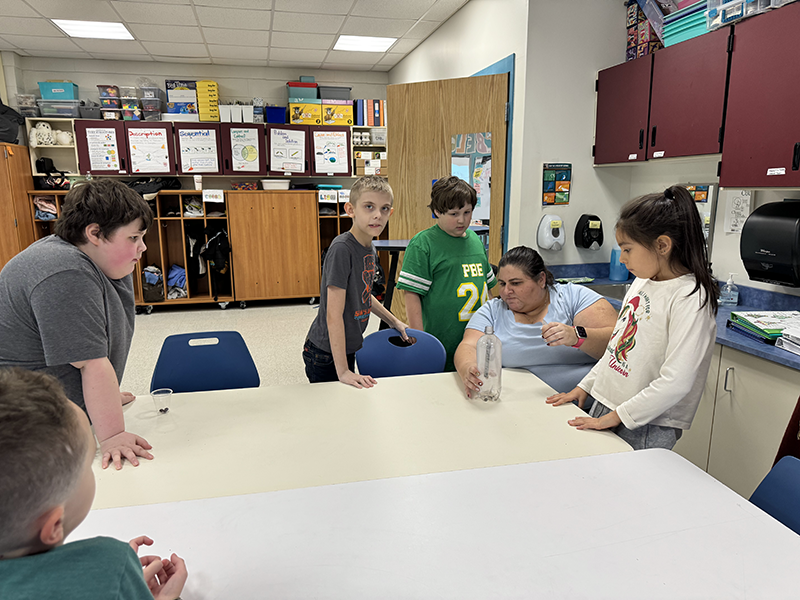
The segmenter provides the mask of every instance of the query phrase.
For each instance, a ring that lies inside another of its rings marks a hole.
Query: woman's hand
[[[547,396],[546,403],[558,406],[575,401],[577,401],[579,408],[583,408],[585,402],[589,395],[589,394],[578,386],[569,392],[565,393],[558,393],[548,397]]]
[[[464,383],[466,396],[471,399],[473,395],[479,393],[480,389],[483,384],[479,377],[480,372],[476,364],[472,364],[463,368],[463,373],[459,371],[463,384]]]
[[[574,346],[578,341],[578,337],[573,326],[557,322],[552,322],[542,325],[542,337],[546,342],[548,346],[557,346],[561,345],[570,346]]]

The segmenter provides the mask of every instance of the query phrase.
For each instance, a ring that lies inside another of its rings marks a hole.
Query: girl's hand
[[[558,346],[562,345],[569,346],[574,346],[579,341],[576,333],[574,327],[561,323],[553,322],[542,325],[542,337],[546,342],[548,346]]]
[[[613,411],[599,418],[583,417],[579,417],[569,420],[568,419],[568,424],[575,427],[580,430],[588,429],[601,430],[607,429],[615,427],[621,423],[621,420],[615,411]]]
[[[589,394],[578,386],[569,392],[565,393],[558,393],[548,397],[547,396],[546,403],[558,406],[575,401],[577,401],[579,408],[583,408],[585,402],[589,395]]]

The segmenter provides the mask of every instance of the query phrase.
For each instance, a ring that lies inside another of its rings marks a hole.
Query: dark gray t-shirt
[[[331,244],[326,255],[322,274],[319,312],[308,333],[308,339],[320,349],[331,352],[327,323],[327,286],[334,286],[346,290],[345,307],[343,312],[346,347],[346,354],[352,354],[362,347],[363,333],[367,326],[371,311],[371,301],[372,287],[375,274],[375,255],[372,246],[366,247],[360,244],[349,231],[336,237]]]
[[[89,257],[75,246],[54,235],[38,241],[9,261],[0,273],[0,367],[11,366],[44,371],[58,378],[64,387],[69,398],[85,410],[80,371],[68,363],[107,357],[116,371],[117,379],[121,381],[134,330],[134,300],[131,274],[119,280],[110,280]]]

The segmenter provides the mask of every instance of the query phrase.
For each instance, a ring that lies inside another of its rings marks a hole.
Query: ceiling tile
[[[91,54],[84,52],[58,51],[58,55],[60,58],[69,59],[77,58],[84,59],[91,59]],[[27,54],[31,56],[49,58],[53,56],[53,50],[31,50],[27,50]]]
[[[112,0],[111,4],[127,22],[163,25],[176,25],[180,26],[195,25],[197,22],[192,7],[183,5],[166,5],[137,2],[129,2],[117,0]]]
[[[299,63],[293,62],[283,61],[269,60],[269,66],[279,68],[288,68],[292,69],[299,68],[319,69],[322,63],[318,62]]]
[[[366,65],[346,64],[330,64],[326,62],[322,66],[321,68],[327,70],[341,70],[345,71],[354,70],[362,70],[367,71],[372,69],[373,65],[371,64]]]
[[[4,17],[34,17],[38,16],[33,9],[21,0],[3,0],[2,12]]]
[[[326,50],[331,48],[335,42],[336,36],[329,34],[294,33],[281,32],[277,31],[272,33],[271,43],[271,47],[286,48],[319,49]]]
[[[239,29],[228,29],[207,27],[203,27],[202,32],[207,44],[229,45],[246,46],[250,45],[257,46],[269,46],[270,42],[270,35],[268,30],[258,31],[248,31],[244,33]]]
[[[398,53],[408,53],[419,45],[423,41],[419,39],[412,39],[402,38],[397,41],[390,49],[391,52]]]
[[[271,12],[267,10],[251,10],[220,8],[200,7],[196,7],[199,23],[204,26],[236,29],[236,28],[248,30],[269,30],[271,16]]]
[[[239,58],[252,60],[267,59],[269,50],[265,47],[213,45],[209,44],[208,49],[212,58]]]
[[[323,33],[331,34],[338,32],[345,18],[341,16],[331,16],[323,14],[309,14],[303,13],[281,12],[276,11],[273,20],[273,31]]]
[[[14,45],[0,37],[0,50],[14,50],[18,49]]]
[[[379,64],[378,65],[373,66],[372,71],[381,72],[387,72],[393,68],[393,65]]]
[[[331,51],[328,56],[327,61],[342,64],[376,64],[384,55],[384,53],[378,52],[360,52],[338,51]]]
[[[64,33],[49,21],[42,18],[4,17],[0,21],[0,33],[6,33],[20,35],[44,36],[55,37],[66,37]]]
[[[425,20],[436,21],[445,21],[467,3],[467,0],[438,0],[434,5],[424,16]]]
[[[240,59],[220,58],[216,58],[212,58],[212,63],[220,65],[242,66],[255,67],[267,67],[267,60],[252,60]]]
[[[394,66],[399,62],[405,57],[405,53],[388,53],[376,64],[383,65]]]
[[[325,58],[328,52],[327,50],[297,49],[272,48],[270,52],[270,59],[289,62],[294,61],[302,63],[321,63]]]
[[[130,24],[129,28],[136,38],[141,41],[161,41],[168,39],[173,42],[184,43],[203,43],[203,38],[199,27],[184,27],[172,25],[158,25]]]
[[[154,55],[165,56],[172,55],[176,57],[207,57],[208,53],[204,44],[180,44],[164,42],[141,42],[148,52]]]
[[[45,17],[50,18],[120,22],[120,17],[107,2],[95,0],[71,0],[67,2],[60,0],[27,0],[28,4]],[[8,0],[4,0],[3,12],[6,13],[5,6]]]
[[[192,0],[142,0],[143,2],[148,3],[173,4],[171,5],[185,5],[189,6],[192,4]],[[121,2],[130,3],[134,2],[138,2],[140,0],[120,0]]]
[[[125,54],[103,53],[90,53],[94,59],[103,60],[129,61],[142,62],[152,62],[153,60],[148,54]]]
[[[60,57],[60,52],[80,52],[81,49],[72,42],[69,38],[63,37],[59,38],[53,37],[42,37],[32,36],[3,34],[5,40],[19,47],[29,51],[35,51],[40,52],[45,51],[58,52]]]
[[[350,14],[358,16],[372,16],[379,15],[383,18],[406,19],[420,19],[430,7],[434,5],[435,0],[406,0],[399,2],[396,0],[358,0]]]
[[[126,54],[137,54],[139,55],[148,54],[140,42],[127,40],[112,40],[90,39],[76,38],[72,40],[82,49],[95,54],[107,53]]]
[[[252,9],[260,10],[269,9],[269,5],[270,3],[263,0],[194,0],[194,4],[197,6],[201,6],[223,8],[229,8]]]
[[[342,29],[341,33],[351,35],[364,35],[382,37],[401,37],[414,25],[415,21],[411,20],[389,19],[358,17],[348,17]]]
[[[157,62],[166,62],[198,64],[211,64],[211,58],[187,58],[172,56],[162,56],[154,55],[153,60]]]
[[[423,40],[433,33],[441,24],[440,22],[426,21],[419,21],[403,36],[408,39],[418,39]]]

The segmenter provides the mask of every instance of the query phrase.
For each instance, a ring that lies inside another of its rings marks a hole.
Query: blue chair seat
[[[408,337],[417,340],[412,344],[405,343],[395,329],[386,329],[375,332],[365,338],[361,349],[355,353],[359,373],[376,377],[389,377],[443,372],[446,360],[446,352],[440,341],[434,335],[410,328],[406,330]]]
[[[162,388],[171,388],[175,393],[256,387],[260,386],[260,378],[254,362],[241,335],[234,331],[216,331],[173,335],[166,338],[162,346],[151,381],[151,390]]]
[[[750,498],[751,502],[795,532],[800,534],[800,460],[792,456],[785,456],[774,466],[754,492]]]

